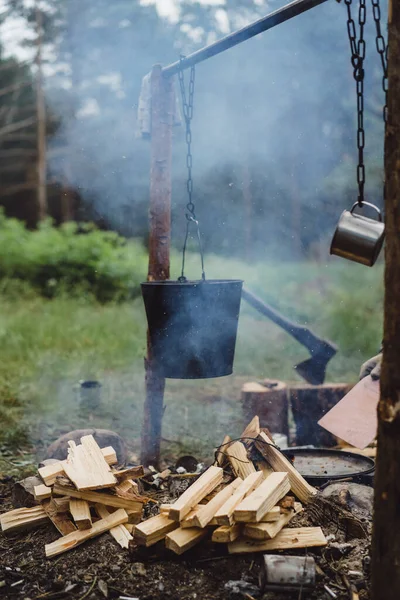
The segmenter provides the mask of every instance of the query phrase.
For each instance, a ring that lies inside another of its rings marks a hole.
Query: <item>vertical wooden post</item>
[[[381,385],[381,397],[378,409],[378,448],[375,483],[375,497],[372,554],[372,600],[398,600],[400,596],[400,109],[400,1],[392,0],[389,2],[388,117],[385,142],[385,183],[386,243],[385,289],[384,346]]]
[[[37,122],[37,192],[38,214],[39,220],[43,220],[47,215],[47,192],[46,179],[47,175],[46,154],[46,112],[43,85],[42,52],[43,25],[42,20],[42,13],[40,9],[38,0],[36,0],[35,8],[36,20],[36,44],[37,48],[36,53],[36,65],[37,69],[36,78],[36,100]]]
[[[151,74],[151,158],[150,181],[149,236],[149,256],[148,281],[169,279],[170,265],[171,193],[172,133],[174,106],[174,96],[173,81],[169,78],[164,77],[161,72],[161,65],[155,65]],[[150,341],[148,335],[147,354],[145,361],[145,377],[146,393],[142,428],[141,451],[141,462],[146,465],[158,466],[159,462],[165,380],[160,373],[152,355]]]

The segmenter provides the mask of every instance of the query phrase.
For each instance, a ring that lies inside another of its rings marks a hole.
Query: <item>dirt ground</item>
[[[44,544],[56,540],[60,536],[51,524],[45,525],[31,531],[9,536],[0,533],[0,597],[8,599],[20,598],[24,600],[52,600],[64,598],[74,600],[116,599],[123,597],[141,600],[186,600],[197,598],[203,600],[221,600],[262,598],[266,600],[276,600],[309,598],[313,600],[328,600],[331,596],[323,589],[326,584],[339,600],[351,599],[349,584],[355,585],[361,600],[368,600],[368,567],[369,535],[364,539],[358,539],[343,533],[333,519],[321,524],[326,536],[334,536],[331,542],[342,544],[346,542],[345,554],[339,556],[337,551],[331,544],[325,548],[306,551],[309,556],[313,556],[317,563],[317,584],[315,590],[280,594],[271,591],[261,596],[257,585],[261,556],[255,554],[244,557],[228,556],[225,546],[203,542],[197,547],[179,557],[166,550],[162,542],[148,550],[132,545],[129,551],[121,549],[109,534],[105,534],[53,559],[45,559]],[[0,481],[0,513],[12,509],[11,496],[13,481],[7,478]],[[307,511],[291,520],[291,526],[314,525]],[[305,551],[288,552],[288,554],[304,555]],[[365,523],[367,530],[371,524]]]

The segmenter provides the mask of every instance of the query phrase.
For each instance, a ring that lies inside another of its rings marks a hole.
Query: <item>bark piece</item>
[[[261,432],[256,441],[256,446],[259,451],[275,471],[280,472],[287,472],[289,477],[291,489],[301,502],[306,503],[311,501],[317,494],[317,490],[307,482],[284,455],[272,445],[272,440],[263,432]]]
[[[84,542],[128,521],[128,516],[123,509],[119,509],[105,518],[100,520],[93,524],[92,528],[84,531],[75,531],[59,539],[52,543],[45,545],[45,549],[46,557],[50,558],[57,555],[72,549]]]
[[[263,480],[263,476],[262,472],[255,472],[247,477],[240,485],[237,490],[221,507],[216,513],[214,517],[219,525],[231,526],[234,522],[233,515],[236,508],[246,495],[250,494]]]
[[[276,503],[290,490],[290,484],[288,474],[276,472],[272,474],[259,486],[238,505],[234,512],[234,519],[238,522],[257,522],[276,505]]]
[[[327,541],[320,527],[301,527],[299,528],[288,528],[284,529],[273,539],[260,542],[250,540],[240,539],[232,543],[228,544],[228,553],[233,554],[261,552],[275,550],[281,550],[325,546],[327,546]]]
[[[85,490],[96,489],[115,486],[117,481],[103,455],[100,448],[97,444],[92,435],[81,437],[81,445],[76,445],[74,441],[69,441],[69,452],[67,460],[64,463],[64,470],[69,479],[74,483],[78,490]]]
[[[208,535],[208,529],[192,528],[184,529],[180,528],[170,533],[166,537],[166,547],[174,552],[174,553],[179,555],[184,553],[198,543]]]
[[[212,537],[212,541],[216,543],[229,543],[235,541],[239,536],[241,532],[242,526],[240,523],[235,523],[231,526],[221,526],[214,530]]]
[[[139,545],[143,545],[147,547],[151,546],[161,540],[165,538],[166,535],[179,527],[179,524],[175,521],[162,514],[160,514],[145,521],[136,526],[134,534],[134,539]]]
[[[244,535],[252,539],[261,540],[272,539],[287,525],[292,518],[302,510],[302,506],[301,503],[296,503],[295,509],[285,514],[282,514],[278,520],[274,522],[247,523],[244,528]]]
[[[195,506],[221,482],[223,477],[223,471],[220,467],[211,466],[189,487],[175,503],[170,506],[169,518],[179,522],[189,513],[191,509]]]
[[[246,448],[241,442],[234,442],[233,444],[229,444],[226,448],[226,454],[228,455],[228,459],[230,463],[235,476],[244,479],[250,474],[255,472],[256,470],[252,462],[248,458]]]
[[[79,530],[83,530],[90,529],[92,525],[92,521],[88,502],[85,500],[71,498],[69,502],[69,509],[73,519]]]
[[[125,523],[125,524],[114,527],[109,530],[109,532],[114,539],[120,546],[127,549],[129,547],[129,543],[133,538],[131,534],[134,528],[134,524]],[[96,512],[100,518],[105,518],[109,515],[112,514],[105,506],[100,504],[96,504],[95,507]]]
[[[42,506],[36,506],[31,508],[20,508],[6,512],[0,515],[0,524],[1,528],[4,533],[13,533],[17,531],[21,531],[27,529],[32,528],[48,521],[48,517]]]

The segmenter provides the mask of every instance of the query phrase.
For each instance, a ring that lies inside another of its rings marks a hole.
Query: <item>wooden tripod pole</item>
[[[169,279],[170,271],[171,192],[172,133],[174,109],[174,99],[173,78],[162,76],[161,65],[155,65],[151,74],[151,158],[150,181],[149,236],[149,254],[148,281]],[[165,382],[152,355],[150,340],[148,335],[147,350],[147,356],[145,360],[145,379],[146,393],[142,428],[141,451],[141,463],[147,465],[158,466],[160,457],[160,447],[162,420],[164,409],[163,405]]]
[[[398,600],[400,596],[400,4],[399,0],[389,0],[388,115],[385,142],[385,211],[386,221],[384,331],[384,348],[381,381],[381,397],[378,409],[378,447],[375,482],[375,495],[372,552],[372,600]]]
[[[43,84],[42,52],[43,32],[42,14],[37,0],[35,6],[36,28],[36,58],[35,60],[37,69],[36,78],[36,99],[37,121],[37,192],[38,214],[39,220],[43,220],[47,215],[47,185],[46,180],[47,174],[46,151],[46,111]]]

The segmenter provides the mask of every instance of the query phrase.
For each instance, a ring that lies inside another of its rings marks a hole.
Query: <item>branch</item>
[[[35,124],[36,122],[36,115],[35,117],[31,117],[18,122],[7,125],[7,126],[0,129],[0,138],[12,132],[17,131],[26,127],[28,127]]]

